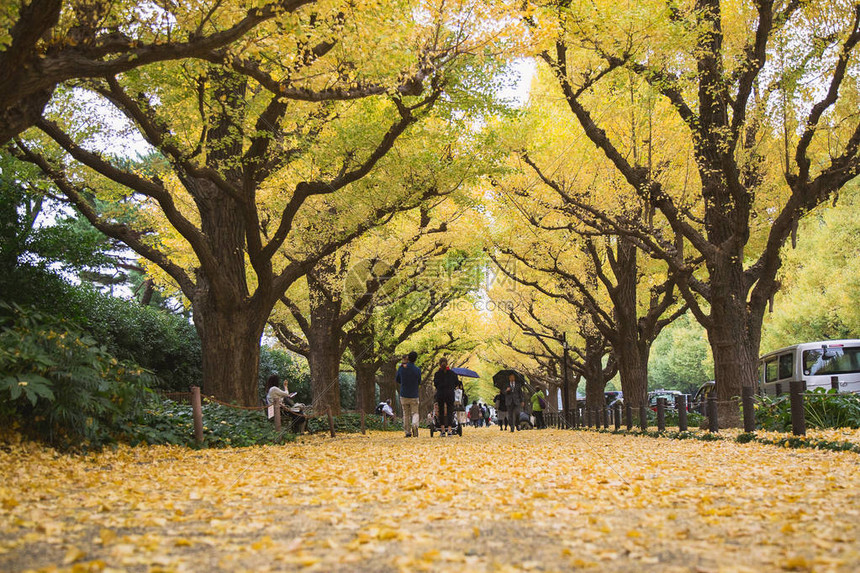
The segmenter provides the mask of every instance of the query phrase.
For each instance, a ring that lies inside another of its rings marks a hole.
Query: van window
[[[779,357],[779,379],[785,379],[793,377],[793,353],[788,354],[784,354]]]
[[[860,372],[860,347],[829,347],[825,349],[808,350],[803,352],[804,375],[834,375]]]
[[[773,382],[778,380],[777,357],[769,358],[765,363],[765,382]]]

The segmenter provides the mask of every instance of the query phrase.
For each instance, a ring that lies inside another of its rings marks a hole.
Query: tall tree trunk
[[[422,377],[422,382],[419,388],[419,413],[422,421],[425,420],[428,414],[433,411],[435,399],[435,389],[432,380],[432,375],[428,376],[424,375]]]
[[[311,390],[313,407],[318,412],[323,412],[330,408],[334,415],[340,414],[341,409],[339,375],[341,354],[339,344],[323,341],[311,344],[308,359],[311,377]]]
[[[375,344],[373,324],[372,320],[367,320],[360,326],[352,330],[348,335],[348,345],[353,358],[356,377],[356,409],[368,413],[374,412],[376,405],[376,376],[379,369],[379,360],[374,351]]]
[[[616,259],[613,269],[618,284],[612,293],[613,307],[616,326],[613,348],[617,363],[624,400],[636,408],[647,398],[647,364],[649,356],[651,333],[641,332],[638,314],[637,287],[638,274],[637,247],[627,238],[617,237],[618,245]]]
[[[337,258],[333,255],[321,260],[314,268],[313,275],[308,276],[310,310],[309,331],[305,333],[309,348],[308,358],[310,370],[313,407],[319,411],[330,409],[336,416],[341,410],[339,373],[342,356],[344,351],[343,342],[344,335],[340,319],[342,304],[341,299],[331,294],[338,291],[338,285],[331,284],[343,279],[337,272]]]
[[[715,230],[709,238],[713,243],[726,236],[722,248],[707,262],[712,294],[710,320],[706,328],[714,360],[719,425],[724,428],[740,426],[739,400],[743,386],[756,386],[756,368],[759,349],[760,327],[753,333],[750,328],[751,315],[747,300],[749,288],[745,279],[743,265],[743,247],[740,241],[728,239],[733,237],[723,221],[716,221],[711,225]],[[763,309],[753,311],[763,313]]]
[[[740,425],[739,402],[743,386],[756,386],[756,373],[760,338],[752,333],[748,323],[750,319],[743,294],[730,289],[716,288],[723,285],[712,280],[712,285],[717,293],[714,298],[711,314],[712,322],[707,330],[714,361],[715,387],[718,403],[718,420],[721,428],[736,427]]]
[[[376,396],[376,376],[379,368],[375,362],[369,362],[355,359],[356,385],[356,408],[360,411],[367,413],[372,413],[375,409],[376,404],[375,400]]]
[[[586,408],[592,412],[599,411],[605,407],[605,398],[604,394],[606,383],[599,371],[586,377]]]
[[[380,390],[380,400],[382,401],[390,399],[396,411],[399,406],[399,400],[397,400],[397,387],[395,377],[399,362],[393,358],[385,361],[379,370],[378,382]]]
[[[258,406],[260,397],[258,389],[258,374],[260,354],[260,343],[265,321],[246,308],[240,308],[230,313],[219,311],[206,312],[200,305],[194,307],[194,322],[201,340],[203,384],[202,391],[221,400],[235,402],[247,406]]]
[[[586,340],[586,355],[583,362],[582,372],[585,379],[586,385],[585,391],[586,397],[586,407],[590,410],[597,410],[605,407],[605,398],[604,394],[606,385],[608,378],[604,375],[603,358],[606,354],[602,343],[598,345],[593,341]],[[575,399],[571,397],[572,402]]]
[[[202,369],[204,389],[223,400],[238,401],[244,405],[255,406],[259,404],[258,377],[261,335],[274,302],[250,297],[246,274],[245,255],[246,222],[235,201],[208,179],[194,179],[193,196],[200,214],[201,229],[209,241],[217,273],[200,271],[195,291],[190,294],[195,323],[201,340],[203,359]],[[224,113],[216,116],[206,142],[213,147],[206,159],[209,167],[218,169],[228,156],[234,156],[242,150],[241,134],[231,133],[231,115],[239,116],[243,113],[245,80],[227,72],[215,75],[215,93],[228,104]],[[240,175],[233,166],[223,170],[227,179],[238,180]]]

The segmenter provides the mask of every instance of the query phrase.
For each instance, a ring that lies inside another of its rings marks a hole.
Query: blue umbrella
[[[460,376],[475,378],[479,378],[479,375],[474,371],[470,369],[458,367],[450,368],[450,371]]]

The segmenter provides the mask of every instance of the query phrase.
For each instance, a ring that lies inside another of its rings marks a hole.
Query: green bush
[[[687,412],[687,424],[689,428],[698,428],[705,418],[705,417],[697,412]],[[667,410],[665,418],[667,427],[678,427],[679,417],[677,410]],[[653,424],[656,425],[656,412],[654,415],[654,420]]]
[[[63,317],[79,325],[110,353],[119,359],[133,361],[154,373],[157,378],[154,384],[158,389],[169,391],[187,391],[191,385],[200,385],[202,378],[200,341],[195,329],[187,318],[158,308],[146,306],[102,293],[89,285],[72,285],[44,268],[21,265],[6,275],[0,275],[0,289],[4,302],[37,309],[44,314]]]
[[[843,427],[856,428],[860,427],[860,395],[841,393],[831,389],[818,388],[804,394],[804,407],[807,426],[814,428],[838,428]],[[760,396],[756,397],[756,419],[757,427],[766,430],[781,432],[791,431],[791,412],[789,395],[785,394],[776,397]]]
[[[140,412],[152,375],[133,363],[119,361],[74,324],[36,311],[3,304],[0,308],[0,394],[9,399],[0,401],[0,418],[4,423],[28,436],[42,439],[57,447],[97,447],[112,441],[124,426],[125,421]]]
[[[187,391],[191,385],[201,385],[202,375],[201,345],[195,328],[187,318],[160,309],[100,293],[89,287],[82,286],[73,288],[69,295],[69,314],[81,312],[85,315],[80,324],[112,353],[119,358],[133,361],[154,372],[157,377],[156,388],[167,391]]]
[[[273,425],[262,410],[244,410],[233,408],[204,400],[202,408],[204,432],[203,447],[243,447],[255,445],[282,443],[294,440],[295,436],[286,432],[276,432]],[[153,399],[138,418],[128,423],[124,431],[127,439],[131,444],[170,444],[197,447],[194,437],[192,409],[190,405],[167,400]]]

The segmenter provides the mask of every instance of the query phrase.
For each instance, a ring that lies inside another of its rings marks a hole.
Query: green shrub
[[[164,310],[104,294],[87,284],[73,285],[44,268],[21,265],[6,275],[0,275],[0,291],[5,302],[24,307],[32,307],[47,315],[63,317],[79,325],[112,355],[121,360],[130,360],[153,372],[157,378],[153,386],[166,391],[187,391],[191,385],[201,385],[202,375],[201,345],[195,329],[187,318]]]
[[[276,432],[273,425],[262,410],[245,410],[233,408],[204,400],[202,408],[204,432],[203,447],[242,447],[258,445],[282,443],[294,440],[295,436],[284,431]],[[124,431],[127,440],[132,444],[170,444],[197,447],[194,437],[192,409],[190,405],[167,400],[152,399],[138,418],[128,423]]]
[[[700,414],[696,412],[687,412],[687,424],[689,428],[697,428],[705,418]],[[677,410],[667,410],[665,419],[667,427],[678,427],[679,421],[679,416]],[[653,425],[656,425],[656,415],[655,413]]]
[[[126,420],[141,410],[152,376],[134,363],[119,361],[111,355],[92,338],[72,323],[34,311],[3,305],[0,309],[0,394],[9,399],[0,401],[0,417],[6,424],[28,436],[42,439],[57,447],[97,447],[114,440]]]
[[[843,427],[856,428],[860,427],[860,395],[841,393],[831,389],[818,388],[812,391],[804,393],[804,407],[807,426],[814,428],[836,428]],[[765,430],[781,432],[788,432],[791,428],[791,411],[789,395],[785,394],[776,397],[760,396],[756,397],[756,422],[758,427]]]

